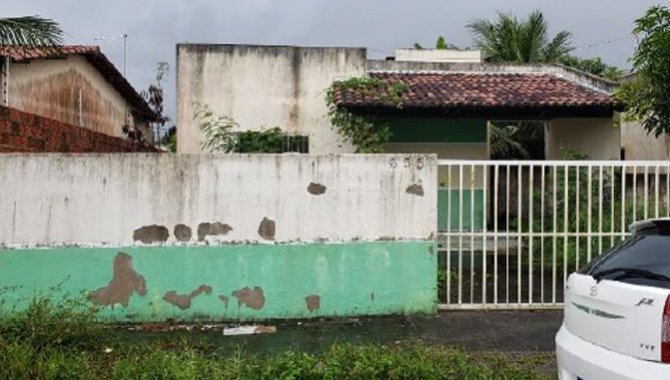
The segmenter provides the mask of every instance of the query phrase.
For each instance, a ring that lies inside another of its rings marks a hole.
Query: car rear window
[[[629,238],[608,252],[597,258],[579,271],[582,274],[591,275],[600,272],[618,268],[624,268],[643,269],[658,274],[670,277],[670,235],[640,234]],[[670,284],[659,284],[659,281],[646,279],[634,278],[625,278],[620,281],[632,283],[664,287],[670,287]],[[604,278],[610,279],[610,276]]]

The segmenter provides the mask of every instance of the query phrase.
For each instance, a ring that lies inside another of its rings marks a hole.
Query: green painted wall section
[[[50,287],[60,284],[59,293],[70,296],[95,294],[98,300],[105,299],[116,304],[104,308],[101,313],[102,320],[119,322],[162,321],[167,319],[186,320],[242,320],[257,319],[327,317],[392,314],[432,313],[436,311],[436,286],[437,266],[435,241],[382,241],[353,243],[329,244],[186,246],[108,248],[84,248],[12,249],[0,250],[0,286],[12,288],[3,295],[5,310],[14,306],[21,308],[36,294],[48,294]],[[207,290],[189,300],[191,304],[183,310],[164,299],[169,292],[186,306],[189,295],[199,288]],[[246,288],[254,300],[239,304],[234,292]],[[320,304],[312,297],[311,312],[307,300],[309,296],[319,296]],[[141,286],[139,276],[144,278],[146,293]],[[263,298],[259,298],[256,287],[262,290]],[[123,306],[124,298],[129,305]]]
[[[438,190],[438,227],[439,231],[448,231],[450,227],[451,231],[458,231],[460,226],[459,212],[460,210],[460,191],[456,189],[450,189],[442,188]],[[484,189],[476,189],[474,190],[463,190],[463,230],[469,231],[474,221],[474,231],[483,231],[484,207],[483,209]],[[449,194],[451,194],[451,206],[449,209]],[[474,209],[472,206],[473,196],[474,198]],[[450,226],[448,217],[450,217]]]
[[[487,143],[487,120],[482,120],[427,118],[393,118],[386,120],[389,124],[392,134],[390,142],[439,143]]]

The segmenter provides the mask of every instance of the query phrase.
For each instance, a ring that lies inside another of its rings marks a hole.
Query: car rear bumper
[[[580,338],[570,332],[563,325],[556,337],[556,350],[559,380],[575,380],[579,378],[586,380],[607,380],[640,379],[657,380],[670,379],[670,365],[642,360],[620,354],[595,345]]]

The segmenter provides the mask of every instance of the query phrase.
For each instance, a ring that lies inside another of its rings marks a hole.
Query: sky
[[[630,68],[629,60],[635,49],[636,41],[631,32],[634,22],[649,7],[656,4],[670,5],[670,0],[415,0],[411,1],[379,0],[151,0],[0,0],[0,17],[38,15],[58,21],[66,33],[66,44],[99,44],[103,51],[122,72],[123,60],[123,40],[117,37],[127,33],[127,78],[139,92],[154,81],[157,62],[168,62],[171,70],[168,76],[165,104],[168,115],[174,120],[175,98],[175,47],[177,43],[208,43],[367,47],[369,58],[381,58],[392,55],[395,48],[410,47],[416,42],[431,47],[440,34],[449,42],[465,48],[473,43],[466,24],[476,18],[494,19],[497,11],[508,12],[524,18],[533,9],[540,9],[548,20],[551,34],[565,29],[573,33],[574,54],[581,57],[601,57],[605,62],[625,68]],[[99,41],[95,37],[107,37]]]

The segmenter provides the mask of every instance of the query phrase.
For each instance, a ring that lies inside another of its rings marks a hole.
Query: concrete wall
[[[625,160],[670,160],[670,135],[662,135],[658,137],[649,134],[639,122],[635,121],[622,121],[621,126],[621,146],[625,151]]]
[[[127,102],[101,74],[84,57],[72,55],[64,59],[44,60],[36,60],[25,63],[11,63],[9,71],[8,106],[25,112],[32,113],[113,136],[123,137],[122,127],[127,121],[132,122],[132,118],[127,116],[130,108]]]
[[[620,160],[620,154],[621,132],[619,128],[615,128],[611,118],[576,118],[572,119],[556,119],[549,122],[545,130],[545,140],[546,158],[550,160],[555,159],[563,159],[562,147],[577,151],[587,155],[590,159],[597,160]]]
[[[366,50],[357,48],[311,48],[275,46],[217,45],[177,45],[177,97],[178,153],[200,153],[201,132],[193,118],[195,102],[208,105],[214,113],[231,117],[240,124],[240,129],[245,130],[278,127],[287,132],[308,135],[310,140],[310,152],[321,154],[353,152],[353,147],[340,141],[338,134],[331,128],[325,99],[327,90],[334,81],[364,75],[366,71]]]
[[[477,50],[460,50],[438,49],[397,49],[395,52],[395,61],[422,62],[437,62],[460,63],[481,63],[482,59],[481,51]]]
[[[46,292],[50,286],[62,283],[63,292],[88,295],[90,301],[104,308],[103,317],[116,321],[161,321],[167,319],[254,319],[429,312],[436,308],[436,273],[437,167],[435,155],[355,155],[333,156],[278,155],[0,155],[0,244],[0,277],[3,286],[17,288],[5,296],[7,304],[22,307],[34,293]]]

